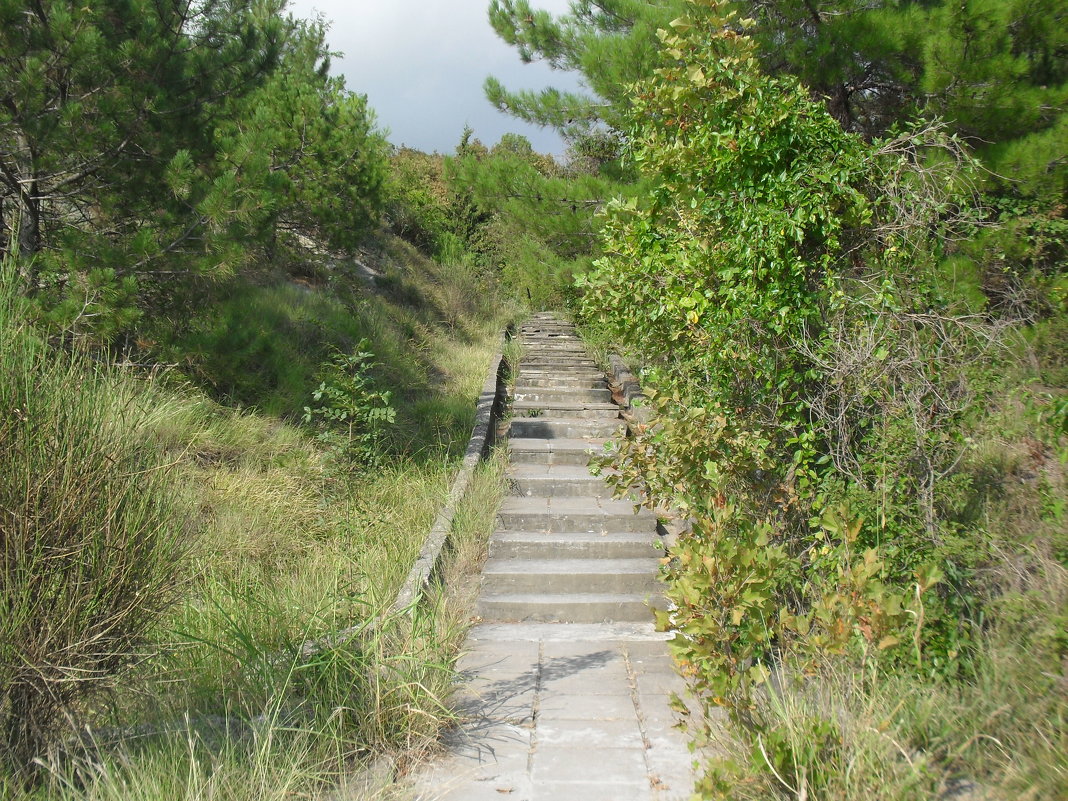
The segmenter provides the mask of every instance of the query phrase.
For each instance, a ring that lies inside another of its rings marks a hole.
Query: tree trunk
[[[32,294],[37,290],[38,271],[35,265],[41,242],[40,217],[40,201],[35,195],[36,182],[34,182],[20,199],[18,206],[17,230],[18,238],[18,258],[19,270],[27,293]]]
[[[18,267],[26,291],[31,294],[37,289],[38,270],[33,266],[41,246],[41,200],[39,196],[39,185],[35,154],[28,141],[22,134],[16,134],[18,149],[13,169],[4,171],[9,184],[14,191],[14,210],[12,224],[17,235]]]

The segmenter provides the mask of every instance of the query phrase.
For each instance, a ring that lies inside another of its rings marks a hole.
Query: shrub
[[[322,380],[312,396],[317,406],[304,408],[305,423],[317,422],[321,430],[319,439],[331,448],[335,455],[357,466],[370,467],[378,464],[385,454],[381,444],[385,430],[396,421],[396,411],[390,403],[391,392],[378,389],[370,372],[375,366],[366,338],[359,342],[351,355],[339,352],[324,367]]]
[[[647,195],[609,207],[604,256],[580,282],[584,319],[607,331],[646,366],[652,417],[612,458],[619,487],[641,487],[650,506],[674,508],[694,522],[667,566],[673,610],[660,618],[697,687],[744,719],[752,691],[765,683],[785,647],[819,660],[831,653],[906,665],[918,672],[955,673],[969,636],[970,569],[982,552],[961,542],[944,511],[964,494],[957,469],[968,447],[962,427],[983,396],[969,374],[999,343],[999,328],[982,317],[961,314],[935,287],[929,272],[940,254],[929,232],[966,228],[969,158],[937,124],[907,130],[895,139],[872,144],[846,132],[798,81],[762,74],[744,22],[715,0],[692,0],[693,12],[661,35],[671,63],[635,88],[631,156],[652,181]]]
[[[127,666],[145,657],[144,637],[173,598],[180,581],[180,555],[187,539],[183,519],[172,503],[168,470],[157,462],[136,428],[144,412],[137,387],[91,366],[84,359],[53,350],[24,320],[24,312],[14,294],[13,270],[7,264],[0,272],[0,483],[0,762],[21,780],[33,781],[36,760],[54,744],[68,721]]]

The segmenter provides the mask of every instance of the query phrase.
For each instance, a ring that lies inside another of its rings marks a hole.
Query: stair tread
[[[510,476],[525,478],[542,478],[565,479],[588,481],[599,481],[604,480],[599,476],[593,475],[586,466],[578,465],[528,465],[521,464],[510,466],[507,471]]]
[[[548,400],[541,401],[525,400],[518,400],[513,403],[513,409],[538,409],[554,411],[587,410],[601,410],[619,413],[619,406],[611,402],[587,401],[570,401]]]
[[[541,542],[599,542],[618,541],[647,543],[654,548],[658,537],[655,533],[649,532],[621,531],[591,532],[551,532],[516,530],[501,530],[493,534],[493,541],[522,541],[527,540]]]
[[[514,573],[551,575],[559,573],[574,574],[599,574],[622,575],[626,574],[655,575],[655,569],[659,564],[659,560],[654,556],[648,557],[610,558],[599,557],[550,559],[504,558],[489,558],[483,571],[488,574],[497,573]]]
[[[605,603],[632,603],[645,604],[649,601],[657,598],[660,594],[656,592],[604,592],[582,593],[520,592],[516,593],[506,592],[483,593],[481,600],[488,603],[512,603],[518,605],[532,605],[543,604],[556,606],[566,604],[579,605]]]
[[[603,449],[605,443],[610,440],[603,437],[586,437],[582,438],[558,438],[554,439],[540,438],[510,438],[509,447],[513,450],[587,451],[591,449]]]

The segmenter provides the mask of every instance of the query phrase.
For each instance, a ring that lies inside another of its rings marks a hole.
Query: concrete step
[[[561,349],[586,353],[587,349],[582,340],[575,336],[558,336],[545,337],[539,336],[523,336],[520,341],[525,348],[532,350],[548,349],[553,350]]]
[[[605,438],[613,436],[623,427],[624,423],[618,416],[599,419],[590,419],[542,416],[540,417],[514,418],[509,425],[509,436],[517,438],[536,438],[547,439],[596,437]]]
[[[536,531],[552,533],[575,532],[646,532],[652,537],[656,527],[656,516],[646,508],[635,511],[635,505],[632,501],[587,497],[559,497],[545,498],[516,496],[505,498],[498,514],[498,529],[505,531]]]
[[[610,498],[613,490],[602,478],[592,475],[584,465],[543,466],[539,465],[513,465],[508,471],[507,476],[515,494],[522,496],[547,497],[587,497]]]
[[[561,403],[607,403],[611,401],[611,391],[606,388],[576,388],[568,389],[526,388],[521,389],[517,388],[512,395],[513,402],[529,402],[546,404]]]
[[[526,347],[520,362],[539,359],[573,360],[594,361],[587,351],[583,348],[561,347]]]
[[[512,465],[588,465],[592,456],[604,454],[606,440],[602,438],[560,438],[556,439],[536,438],[527,439],[515,437],[509,440],[508,445]]]
[[[647,558],[659,556],[663,552],[656,546],[660,538],[647,532],[605,532],[601,533],[575,532],[554,533],[518,531],[499,531],[494,534],[489,545],[490,558],[507,559],[546,559],[603,558],[612,559]]]
[[[555,331],[528,331],[520,334],[519,341],[525,346],[549,346],[553,345],[568,346],[582,346],[585,350],[585,345],[573,330],[560,329]]]
[[[527,373],[516,377],[515,392],[526,392],[535,390],[563,392],[580,391],[589,389],[604,390],[608,388],[607,380],[603,374],[598,373],[588,378],[571,376],[549,375],[540,375]]]
[[[566,372],[558,371],[526,369],[519,373],[516,378],[516,386],[556,387],[561,389],[584,388],[605,388],[607,384],[604,374],[598,371],[570,371]]]
[[[565,371],[570,372],[593,372],[604,375],[593,361],[589,359],[536,358],[538,359],[522,359],[519,370],[521,374],[528,371],[535,372]]]
[[[483,591],[491,594],[514,593],[627,593],[652,594],[660,589],[657,577],[659,561],[655,558],[636,558],[614,559],[609,558],[547,559],[491,559],[486,562],[483,572]]]
[[[518,400],[512,403],[512,412],[515,418],[528,418],[535,417],[558,418],[609,419],[618,418],[620,411],[620,407],[611,402],[579,402]]]
[[[497,622],[512,621],[578,623],[625,622],[647,623],[653,619],[651,606],[664,607],[665,601],[659,594],[648,596],[636,593],[602,594],[588,593],[562,594],[531,594],[484,594],[478,601],[478,614],[484,621]]]
[[[521,359],[520,363],[525,365],[539,362],[554,363],[579,363],[593,367],[598,364],[584,351],[579,351],[548,349],[528,350]]]

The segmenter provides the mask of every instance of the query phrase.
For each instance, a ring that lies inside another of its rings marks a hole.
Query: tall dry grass
[[[174,470],[138,433],[146,417],[146,396],[134,385],[117,379],[112,372],[50,346],[26,320],[26,312],[16,294],[13,264],[0,266],[0,655],[0,761],[15,780],[32,783],[38,774],[37,763],[85,712],[88,704],[130,667],[154,653],[146,637],[177,598],[183,583],[182,554],[189,546],[190,531],[183,508],[173,500]]]

